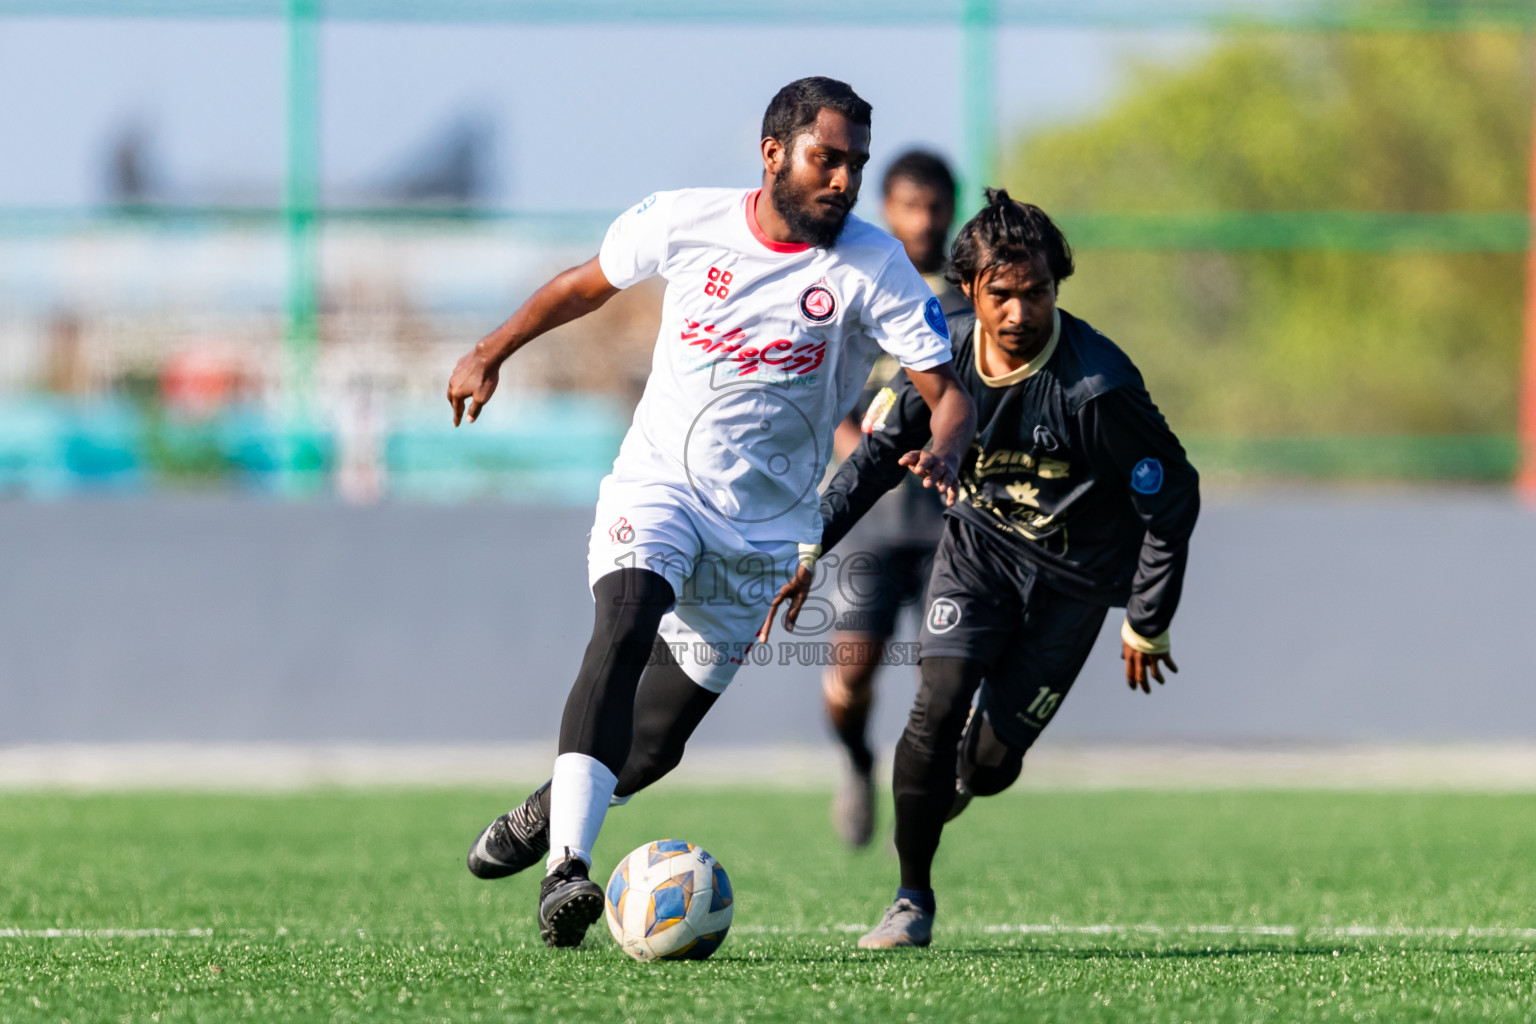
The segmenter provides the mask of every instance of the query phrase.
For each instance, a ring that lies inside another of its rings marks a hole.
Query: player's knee
[[[1008,788],[1021,776],[1024,752],[1020,751],[1008,757],[1002,764],[990,765],[967,764],[963,759],[960,766],[960,779],[966,790],[976,796],[992,796],[1000,793]]]
[[[1020,775],[1027,746],[1015,746],[1005,741],[993,727],[988,712],[980,711],[970,720],[960,744],[959,775],[963,786],[973,795],[990,796],[1001,792],[1013,784]]]
[[[856,665],[834,665],[828,667],[823,674],[823,696],[829,711],[835,714],[840,712],[866,710],[871,706],[873,699],[873,672]]]
[[[962,722],[969,713],[971,698],[979,684],[983,669],[977,662],[963,658],[940,657],[923,659],[921,663],[921,683],[914,707],[921,710],[928,718],[959,718]]]
[[[923,750],[945,748],[952,752],[960,740],[970,708],[968,703],[937,701],[926,701],[919,699],[912,708],[904,735],[916,747]]]
[[[625,568],[601,577],[593,587],[595,614],[592,642],[606,645],[643,646],[646,657],[650,654],[660,620],[674,601],[673,589],[663,576],[646,569]]]
[[[907,724],[898,743],[898,750],[905,750],[911,763],[925,765],[947,762],[952,766],[958,744],[961,738],[969,709],[968,705],[955,705],[918,699],[910,712]]]
[[[834,636],[834,667],[850,691],[866,698],[870,692],[884,652],[884,639],[875,635],[840,633]]]

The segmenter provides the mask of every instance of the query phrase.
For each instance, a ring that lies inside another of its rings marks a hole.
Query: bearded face
[[[774,175],[771,187],[771,197],[775,208],[797,238],[819,248],[831,248],[842,229],[847,217],[857,200],[857,185],[847,190],[828,189],[824,181],[825,174],[805,158],[809,148],[803,144],[797,146]]]

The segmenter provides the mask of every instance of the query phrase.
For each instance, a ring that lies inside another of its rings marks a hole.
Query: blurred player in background
[[[820,517],[815,487],[830,459],[834,427],[850,410],[880,351],[896,357],[931,412],[933,444],[910,458],[927,483],[953,495],[956,467],[974,428],[974,408],[951,368],[947,324],[939,305],[894,238],[851,215],[868,157],[871,109],[847,84],[826,78],[805,78],[780,89],[765,112],[761,134],[762,180],[760,189],[703,188],[653,194],[613,223],[597,257],[554,278],[457,363],[447,390],[455,421],[474,420],[496,389],[500,365],[523,344],[600,306],[619,290],[659,274],[667,282],[652,371],[612,471],[602,482],[589,548],[588,576],[595,603],[594,629],[565,708],[551,782],[484,829],[468,853],[468,868],[480,878],[504,877],[545,860],[538,913],[541,936],[551,946],[576,946],[603,910],[603,890],[589,878],[591,852],[609,806],[662,776],[679,762],[687,739],[744,660],[780,580],[819,554]]]
[[[1161,662],[1174,671],[1168,633],[1181,593],[1189,542],[1199,510],[1198,477],[1125,353],[1091,326],[1056,306],[1057,288],[1075,270],[1068,242],[1042,210],[988,189],[988,205],[958,232],[949,274],[975,304],[975,313],[950,316],[956,370],[978,406],[978,432],[961,465],[961,496],[948,511],[928,590],[921,639],[921,686],[896,752],[893,780],[901,877],[896,900],[861,948],[928,946],[936,910],[930,872],[944,825],[975,797],[999,793],[1019,778],[1025,754],[1055,713],[1089,655],[1110,605],[1125,605],[1121,651],[1128,685],[1150,693],[1149,678],[1162,683]],[[823,492],[823,547],[830,550],[878,497],[903,479],[909,454],[927,438],[927,412],[904,381],[893,379],[865,418],[869,430]],[[773,603],[789,600],[788,628],[811,586],[813,573],[802,567]]]
[[[874,678],[902,607],[920,601],[941,531],[943,500],[916,477],[911,478],[880,500],[844,543],[844,564],[855,552],[863,569],[849,575],[833,596],[836,617],[834,643],[843,663],[827,667],[822,681],[827,718],[848,755],[848,772],[833,803],[833,822],[838,833],[850,846],[863,847],[872,839],[874,823],[873,758],[866,732],[872,707]],[[945,279],[948,235],[955,215],[957,188],[953,174],[941,156],[914,149],[896,157],[883,178],[884,217],[889,229],[938,299],[945,316],[971,308],[966,298]],[[838,460],[846,459],[860,442],[860,423],[875,394],[899,369],[893,357],[881,355],[853,412],[838,426],[834,444]]]

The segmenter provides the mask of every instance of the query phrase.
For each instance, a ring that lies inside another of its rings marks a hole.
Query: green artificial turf
[[[600,881],[620,855],[647,840],[676,836],[704,844],[730,871],[737,894],[734,930],[719,954],[704,963],[637,964],[622,956],[599,923],[581,951],[544,950],[532,922],[536,877],[480,883],[463,870],[463,853],[479,828],[521,792],[328,792],[268,796],[23,794],[0,797],[0,934],[0,1021],[336,1020],[933,1021],[1536,1021],[1536,799],[1527,796],[1295,793],[1017,793],[977,803],[947,831],[938,866],[939,927],[932,950],[874,953],[854,948],[860,930],[877,920],[897,881],[884,836],[868,851],[850,855],[831,836],[825,795],[721,790],[688,793],[662,786],[612,813],[597,852]],[[174,931],[168,936],[101,933],[100,929]],[[85,936],[40,937],[45,929],[84,930]]]

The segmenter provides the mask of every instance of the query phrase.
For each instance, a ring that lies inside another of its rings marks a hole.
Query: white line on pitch
[[[980,930],[990,933],[1089,935],[1154,935],[1158,936],[1211,935],[1302,937],[1308,939],[1337,938],[1491,938],[1536,940],[1536,928],[1481,927],[1477,926],[1455,927],[1353,926],[1334,927],[1320,926],[1303,928],[1287,925],[1259,925],[1253,926],[1208,924],[1166,926],[1149,924],[1103,924],[1076,926],[1049,924],[984,925]]]
[[[54,928],[40,929],[0,928],[0,938],[67,938],[100,939],[183,938],[204,938],[213,936],[213,929],[191,929],[181,930],[156,928],[134,929],[107,928],[103,929]]]
[[[1469,926],[1463,928],[1447,927],[1352,926],[1346,927],[1309,929],[1308,936],[1343,937],[1393,937],[1506,938],[1536,940],[1536,928],[1517,928]]]
[[[1298,931],[1294,926],[1280,925],[1239,926],[1235,925],[1187,925],[1167,926],[1148,924],[1099,924],[1074,926],[1051,924],[996,924],[982,926],[981,931],[988,933],[1053,934],[1084,935],[1222,935],[1294,937]]]
[[[1444,938],[1536,940],[1536,928],[1480,927],[1416,927],[1394,926],[1300,927],[1290,925],[1238,925],[1204,924],[1172,925],[1107,923],[1083,925],[1046,924],[1023,924],[947,925],[940,923],[938,931],[1075,936],[1153,936],[1158,937],[1217,936],[1303,938],[1314,940],[1326,938]],[[858,923],[840,923],[831,926],[799,927],[747,924],[736,926],[731,930],[744,934],[768,934],[799,935],[865,932],[873,925]]]

